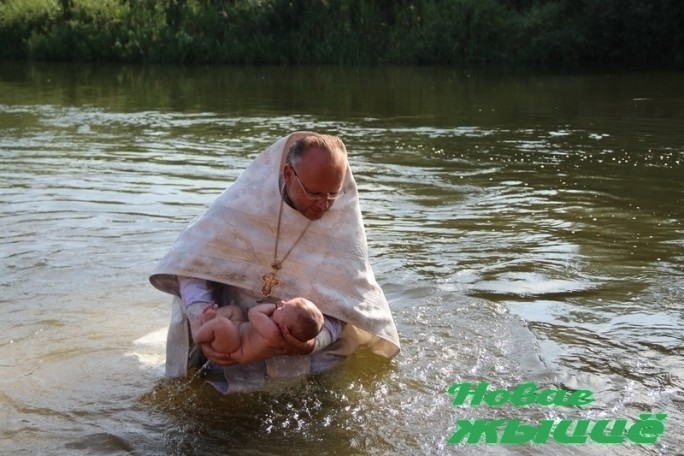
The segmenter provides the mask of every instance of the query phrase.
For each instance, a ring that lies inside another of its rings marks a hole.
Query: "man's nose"
[[[322,198],[317,200],[316,207],[320,210],[325,211],[329,209],[331,203],[327,198]]]

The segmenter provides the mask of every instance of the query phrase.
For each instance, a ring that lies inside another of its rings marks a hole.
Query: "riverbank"
[[[684,20],[684,4],[672,0],[604,0],[600,2],[509,0],[415,0],[411,2],[382,2],[370,0],[310,1],[262,0],[258,1],[238,0],[231,2],[188,0],[21,0],[8,0],[0,4],[0,59],[68,61],[249,64],[458,65],[466,63],[603,64],[627,64],[631,66],[670,67],[684,65],[684,34],[679,26]]]

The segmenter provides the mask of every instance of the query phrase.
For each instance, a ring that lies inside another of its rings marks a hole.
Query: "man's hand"
[[[312,353],[315,348],[315,339],[313,339],[303,342],[296,338],[285,328],[282,331],[282,335],[287,345],[285,347],[285,355],[300,355]]]

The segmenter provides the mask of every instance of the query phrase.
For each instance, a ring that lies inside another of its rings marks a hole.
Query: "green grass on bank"
[[[684,64],[684,4],[678,0],[417,0],[411,1],[355,0],[0,0],[0,59],[45,60],[257,64],[451,64],[488,62],[507,63],[608,63],[669,66]]]

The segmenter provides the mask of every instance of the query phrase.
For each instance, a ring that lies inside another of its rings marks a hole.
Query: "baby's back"
[[[258,331],[253,324],[246,322],[239,325],[241,344],[239,355],[236,353],[230,355],[239,362],[250,362],[269,358],[280,354],[280,348],[282,341],[280,333],[275,324],[266,333]]]

